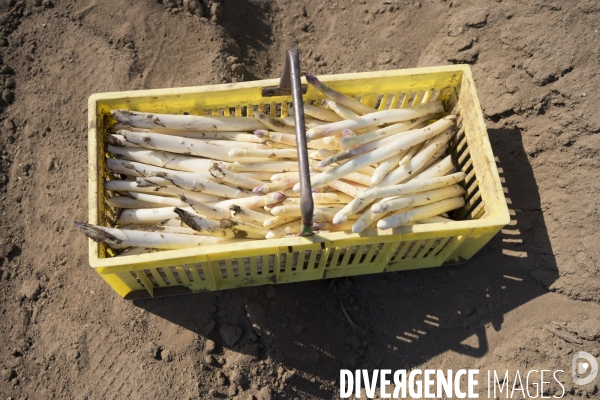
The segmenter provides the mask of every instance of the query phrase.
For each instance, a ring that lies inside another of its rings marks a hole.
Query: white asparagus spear
[[[403,184],[372,189],[367,190],[358,196],[362,200],[398,196],[402,196],[415,193],[424,192],[431,190],[456,184],[461,181],[466,177],[466,174],[462,172],[458,172],[453,174],[445,176],[422,179],[415,177],[415,179]]]
[[[349,96],[335,90],[331,88],[322,82],[315,76],[308,74],[306,76],[306,81],[312,86],[324,94],[330,99],[350,109],[359,114],[371,113],[377,110]]]
[[[182,130],[205,131],[211,132],[214,131],[252,131],[256,129],[261,129],[263,125],[256,118],[246,117],[216,116],[173,115],[171,114],[160,114],[148,113],[124,110],[112,110],[111,113],[118,122],[138,128],[153,129],[167,129]]]
[[[159,191],[157,187],[138,187],[136,181],[118,180],[113,180],[105,182],[105,189],[109,191],[118,192],[133,192],[155,194],[170,197],[177,197],[177,195],[163,192]]]
[[[281,173],[273,174],[270,179],[273,182],[280,181],[278,180],[286,179],[292,177],[299,177],[299,172],[287,172],[285,173]]]
[[[141,146],[135,145],[127,141],[122,135],[116,134],[107,134],[106,139],[107,143],[114,146],[124,146],[137,148],[141,148]]]
[[[194,230],[206,235],[229,238],[246,239],[256,239],[261,238],[261,235],[252,234],[244,230],[241,230],[227,223],[222,224],[221,222],[216,221],[199,216],[179,208],[175,208],[174,211],[187,226]],[[230,221],[228,220],[220,220],[223,221]]]
[[[457,197],[451,198],[411,209],[407,211],[401,212],[380,220],[377,225],[378,228],[384,230],[393,228],[426,218],[435,216],[441,213],[454,210],[464,206],[465,202],[464,197],[461,196]]]
[[[149,187],[160,187],[173,186],[173,183],[163,178],[158,177],[150,175],[151,176],[139,177],[135,177],[138,187],[142,188]],[[259,171],[253,172],[247,171],[249,172],[243,172],[235,174],[241,178],[241,179],[248,178],[261,182],[271,179],[272,173]],[[209,171],[206,177],[210,179],[216,179]],[[219,168],[224,169],[224,164],[219,163]],[[179,173],[176,171],[169,171],[172,173]],[[231,180],[235,177],[230,176]],[[250,181],[246,182],[249,183]]]
[[[309,104],[304,104],[303,106],[305,114],[317,119],[322,120],[328,122],[334,122],[339,121],[342,119],[334,112],[321,107],[313,106]],[[289,109],[289,114],[293,116],[293,109]]]
[[[224,165],[223,169],[224,168],[231,171],[242,172],[250,171],[277,172],[287,172],[298,171],[298,163],[295,161],[268,161],[266,162],[236,162],[229,164]]]
[[[328,122],[323,121],[311,118],[306,118],[305,116],[305,128],[312,128],[328,124]],[[290,116],[288,116],[283,119],[284,122],[290,126],[294,127],[295,126],[295,122],[294,117]]]
[[[253,189],[257,186],[263,184],[263,182],[259,180],[248,177],[241,174],[238,174],[223,168],[218,163],[214,162],[210,167],[209,172],[213,179],[218,181],[222,181],[234,186],[239,187],[246,189]]]
[[[159,208],[153,208],[133,209],[123,210],[117,219],[116,223],[117,225],[140,224],[152,224],[173,219],[177,219],[178,215],[174,211],[174,207],[163,207]],[[190,206],[187,211],[194,211]]]
[[[383,139],[389,136],[414,129],[421,124],[430,119],[434,119],[435,115],[430,115],[390,125],[386,127],[374,130],[364,134],[355,136],[345,137],[341,140],[341,149],[348,150],[354,147]]]
[[[343,179],[364,185],[371,186],[371,177],[374,172],[374,168],[367,166],[369,167],[362,168],[355,172],[350,173],[344,176]],[[309,165],[312,170],[321,171],[321,172],[330,170],[337,165],[332,165],[325,167],[318,167],[318,162],[313,160],[309,160]],[[294,191],[297,190],[295,186]]]
[[[278,216],[275,216],[266,220],[262,225],[266,228],[272,229],[287,223],[295,221],[299,219],[299,217],[295,215],[291,215],[293,216],[286,216],[282,217]]]
[[[394,212],[403,208],[414,207],[432,203],[449,198],[463,195],[466,191],[459,185],[453,185],[451,186],[443,187],[424,192],[417,193],[384,201],[374,204],[371,208],[372,212],[377,214]]]
[[[228,155],[229,150],[227,147],[208,143],[202,140],[184,138],[155,133],[130,131],[122,130],[123,135],[127,141],[136,145],[148,148],[172,152],[182,154],[208,158],[208,159],[226,161],[234,161],[236,160]]]
[[[223,228],[241,231],[241,232],[245,232],[248,238],[254,238],[261,239],[265,237],[269,230],[261,225],[254,224],[240,219],[236,220],[232,219],[222,219],[220,222],[220,226]]]
[[[331,110],[340,117],[340,120],[351,119],[359,116],[360,115],[346,107],[330,99],[326,99],[326,103]],[[376,112],[375,108],[374,110],[369,112]],[[331,122],[337,122],[336,120]]]
[[[123,129],[131,131],[150,132],[195,139],[210,140],[228,140],[241,142],[262,143],[265,141],[253,135],[248,133],[238,132],[217,131],[207,132],[188,130],[182,130],[158,128],[151,129],[137,128],[132,128],[131,126],[118,123],[109,129],[110,131],[115,133]]]
[[[389,123],[393,123],[407,121],[427,115],[432,114],[438,114],[444,112],[444,107],[442,102],[436,101],[437,102],[426,103],[415,106],[399,109],[384,110],[375,112],[354,118],[328,124],[310,129],[306,133],[307,139],[311,140],[322,137],[330,136],[334,135],[343,129],[352,129],[354,130],[371,126],[380,126]]]
[[[265,183],[259,186],[257,186],[253,189],[253,193],[258,194],[264,194],[272,192],[280,191],[284,191],[286,189],[293,187],[299,180],[299,174],[296,173],[295,175],[279,180],[272,182]]]
[[[202,217],[176,207],[174,211],[185,224],[194,230],[199,232],[205,235],[212,236],[222,237],[230,239],[232,238],[239,239],[261,239],[260,235],[254,235],[242,230],[237,229],[227,225],[223,226],[220,222],[214,221],[210,219]]]
[[[211,166],[211,160],[195,157],[183,156],[178,154],[160,151],[149,150],[137,147],[121,147],[110,145],[107,146],[108,151],[120,159],[139,162],[173,170],[189,172],[204,172]]]
[[[357,183],[341,180],[335,180],[328,183],[327,186],[346,194],[355,197],[367,189],[367,186],[361,185]]]
[[[243,197],[247,197],[251,195],[251,193],[247,191],[222,184],[205,178],[204,174],[171,174],[161,173],[156,175],[173,183],[177,187],[188,190],[200,192],[233,199]]]
[[[201,192],[231,199],[250,196],[250,192],[237,188],[225,185],[219,183],[205,178],[204,175],[196,174],[170,174],[160,173],[156,175],[174,184],[176,187],[194,192]]]
[[[254,130],[254,135],[261,139],[266,140],[271,140],[283,144],[296,147],[296,141],[295,134],[291,134],[278,132],[271,132],[264,129]]]
[[[394,142],[383,148],[376,149],[369,153],[362,155],[343,164],[337,166],[312,177],[311,178],[311,187],[315,188],[324,185],[333,180],[341,178],[348,174],[356,171],[359,169],[381,161],[395,154],[406,150],[416,145],[432,138],[450,128],[454,123],[456,117],[452,115],[443,118],[426,127],[413,131],[404,135]],[[294,190],[299,191],[299,185],[295,185]]]
[[[234,148],[227,153],[232,157],[251,157],[271,159],[282,158],[291,158],[293,159],[298,158],[297,151],[296,149],[272,149],[266,150],[262,149],[258,150],[250,150]]]
[[[152,208],[157,208],[166,206],[164,204],[160,204],[144,201],[139,200],[124,196],[114,196],[106,199],[106,204],[110,206],[110,207],[126,209]],[[170,198],[175,200],[179,203],[177,199]]]
[[[152,232],[129,230],[125,230],[98,226],[76,222],[76,226],[84,231],[85,234],[94,241],[106,243],[110,246],[135,246],[147,248],[164,249],[179,249],[219,243],[204,236],[181,234],[158,232]]]
[[[252,150],[264,149],[268,149],[271,147],[266,143],[260,142],[251,142],[247,140],[243,141],[198,138],[190,135],[182,136],[167,134],[159,132],[139,130],[123,130],[107,136],[107,142],[110,137],[111,144],[123,146],[149,147],[131,143],[127,141],[126,137],[128,133],[132,133],[138,136],[142,136],[146,134],[161,135],[169,137],[174,140],[183,139],[199,140],[203,143],[229,148],[233,147]],[[254,136],[257,141],[260,140],[258,137]],[[249,134],[244,134],[247,136],[253,136]]]
[[[371,178],[371,183],[376,184],[380,182],[391,170],[397,167],[399,162],[404,158],[406,154],[412,150],[406,150],[399,153],[381,162],[375,170],[374,174]],[[419,147],[415,146],[413,147]]]
[[[140,201],[152,203],[157,207],[162,206],[162,207],[169,206],[180,206],[184,207],[188,205],[179,199],[154,195],[145,193],[133,192],[126,193],[133,198]]]
[[[454,166],[452,160],[451,155],[448,155],[442,159],[438,162],[435,163],[430,167],[424,170],[417,175],[414,179],[426,179],[445,175],[454,170]]]
[[[270,230],[265,236],[266,239],[270,239],[279,238],[289,234],[300,232],[301,226],[300,218],[296,220],[279,226],[275,228]]]
[[[411,159],[416,155],[427,142],[420,144],[411,148],[398,163],[399,166],[402,167],[406,166]]]
[[[281,192],[286,196],[286,200],[287,200],[291,198],[298,198],[300,197],[300,193],[295,192],[291,189],[287,189]],[[266,211],[271,211],[269,210],[268,210]]]
[[[225,208],[221,208],[213,205],[209,205],[205,203],[195,201],[184,196],[181,196],[181,200],[184,202],[185,206],[189,205],[196,213],[207,218],[211,219],[218,220],[226,218],[230,218],[230,214],[229,210]]]
[[[276,206],[271,209],[271,213],[275,216],[284,217],[293,216],[297,216],[297,217],[301,216],[301,210],[300,205],[280,205]]]
[[[279,132],[291,134],[295,134],[294,127],[289,125],[281,119],[271,117],[259,111],[253,112],[254,117],[264,125],[263,128],[265,127],[274,131]],[[260,127],[256,129],[261,129]]]
[[[151,176],[157,173],[177,173],[177,171],[133,161],[122,160],[111,158],[107,158],[106,161],[107,168],[114,173],[127,175],[133,177],[144,177]]]
[[[230,215],[229,219],[238,220],[249,222],[258,225],[262,225],[271,217],[267,214],[262,213],[254,210],[236,205],[232,205],[228,207]]]
[[[247,208],[252,209],[263,207],[266,205],[275,204],[282,202],[286,197],[283,193],[279,192],[274,192],[261,196],[252,196],[243,198],[226,200],[216,203],[211,204],[223,208],[227,208],[232,205],[236,205]]]

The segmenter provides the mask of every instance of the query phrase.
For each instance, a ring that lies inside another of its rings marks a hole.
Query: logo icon
[[[584,351],[580,351],[573,354],[572,365],[572,373],[573,379],[575,384],[580,385],[585,385],[591,383],[595,379],[598,374],[598,363],[594,357],[590,354]],[[590,374],[585,377],[579,377],[585,374]]]

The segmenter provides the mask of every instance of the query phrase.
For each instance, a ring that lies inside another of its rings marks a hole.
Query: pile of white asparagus
[[[123,110],[112,110],[117,123],[107,131],[106,166],[115,178],[105,182],[104,187],[110,195],[106,200],[107,205],[118,210],[114,228],[76,223],[91,239],[104,242],[114,249],[126,249],[121,255],[138,254],[159,249],[175,249],[248,240],[277,238],[299,233],[301,219],[296,141],[293,115],[277,119],[258,111],[247,117],[155,114]],[[314,206],[313,231],[351,231],[357,233],[376,227],[383,230],[414,223],[450,222],[445,213],[464,206],[464,189],[459,184],[465,177],[464,173],[455,171],[448,151],[449,141],[456,132],[456,115],[445,115],[442,102],[435,101],[398,109],[378,110],[330,88],[311,75],[307,75],[307,82],[325,95],[327,108],[304,104]]]

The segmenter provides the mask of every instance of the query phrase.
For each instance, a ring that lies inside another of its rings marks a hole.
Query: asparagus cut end
[[[75,222],[75,226],[83,231],[86,236],[95,241],[105,243],[111,245],[118,245],[122,243],[122,241],[114,236],[95,226],[90,224],[79,222]]]
[[[194,219],[193,215],[186,211],[180,208],[176,207],[173,211],[179,216],[182,221],[192,229],[196,231],[202,231],[202,229],[194,220]]]

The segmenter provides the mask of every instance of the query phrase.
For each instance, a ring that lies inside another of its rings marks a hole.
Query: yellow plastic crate
[[[143,297],[209,291],[268,284],[286,283],[346,276],[432,267],[468,260],[511,220],[504,196],[469,66],[455,65],[451,66],[320,76],[321,80],[339,91],[360,98],[365,103],[382,109],[402,107],[435,100],[444,100],[448,111],[454,110],[459,115],[458,124],[460,131],[451,144],[451,152],[457,168],[469,175],[463,184],[466,190],[466,205],[455,214],[462,220],[449,223],[420,224],[383,231],[372,229],[359,234],[344,232],[318,234],[311,237],[295,237],[175,250],[132,256],[114,257],[105,245],[89,241],[90,264],[121,297],[130,299]],[[106,168],[106,129],[114,122],[109,111],[118,108],[159,113],[180,113],[247,116],[255,109],[268,112],[272,116],[286,116],[292,96],[261,97],[262,87],[278,85],[279,79],[258,81],[208,86],[93,94],[89,99],[89,223],[107,226],[115,218],[115,211],[104,203],[109,194],[104,189],[104,182],[110,176]],[[323,95],[309,86],[304,101],[320,105]]]

